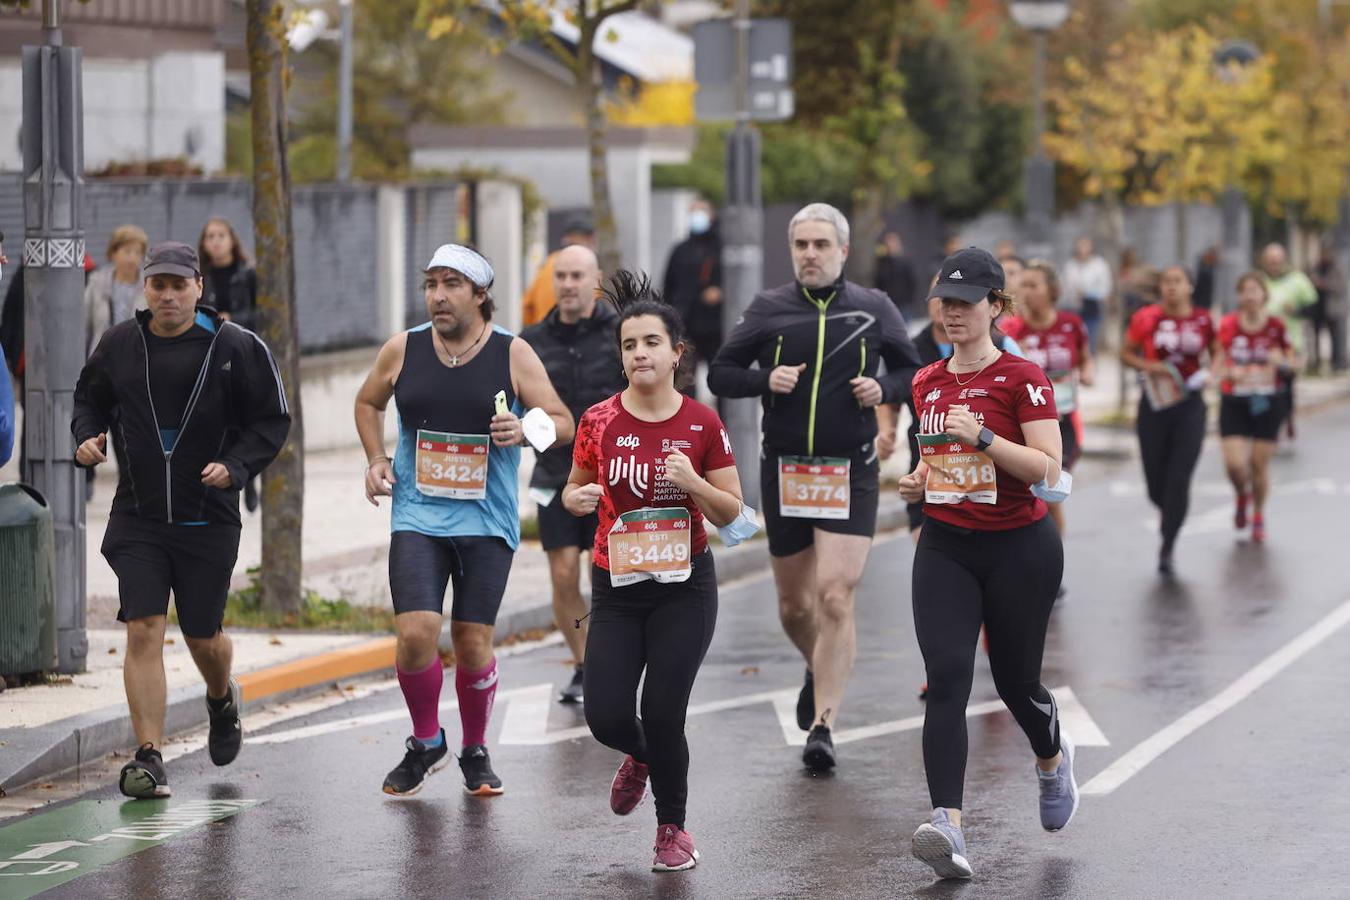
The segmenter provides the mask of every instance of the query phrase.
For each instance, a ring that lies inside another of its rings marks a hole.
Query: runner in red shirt
[[[989,336],[989,324],[1014,301],[1004,290],[1003,267],[987,252],[971,247],[946,258],[932,294],[941,298],[943,323],[955,349],[951,358],[922,369],[912,383],[919,424],[920,463],[900,481],[900,493],[907,502],[923,501],[926,522],[915,550],[912,593],[916,631],[929,681],[922,752],[934,814],[913,836],[912,852],[944,878],[971,878],[960,827],[967,746],[966,707],[972,685],[975,649],[981,622],[986,628],[990,666],[998,692],[1027,736],[1038,761],[1041,825],[1052,832],[1066,826],[1077,808],[1077,789],[1072,775],[1073,745],[1060,730],[1055,699],[1039,680],[1047,624],[1062,574],[1063,545],[1040,496],[1062,501],[1071,479],[1061,473],[1061,441],[1053,387],[1037,365],[998,351]]]
[[[618,338],[628,389],[588,409],[578,427],[569,482],[563,489],[563,505],[577,517],[600,513],[593,554],[591,623],[587,640],[583,690],[586,721],[597,741],[627,754],[611,784],[610,803],[615,814],[628,815],[642,801],[650,774],[658,822],[653,871],[678,871],[696,866],[698,855],[685,824],[689,756],[684,734],[685,715],[694,680],[713,635],[718,603],[718,583],[704,528],[705,519],[742,538],[758,527],[745,509],[729,438],[716,412],[679,392],[676,382],[685,348],[681,318],[643,278],[621,270],[612,279],[605,295],[619,310]],[[643,685],[639,720],[636,694],[640,680]]]
[[[1192,304],[1192,280],[1184,267],[1175,264],[1163,270],[1160,280],[1161,302],[1141,308],[1131,317],[1121,354],[1123,364],[1139,370],[1142,393],[1136,422],[1149,498],[1161,514],[1161,542],[1158,571],[1168,577],[1174,572],[1173,553],[1175,542],[1187,514],[1191,479],[1204,442],[1206,411],[1202,391],[1210,373],[1203,363],[1206,354],[1215,359],[1219,347],[1210,313]]]
[[[1081,455],[1074,418],[1078,408],[1079,386],[1092,386],[1095,370],[1086,325],[1076,313],[1058,310],[1056,306],[1060,295],[1060,282],[1054,266],[1043,260],[1032,260],[1024,269],[1018,282],[1017,300],[1020,311],[1018,316],[1004,318],[999,327],[1017,342],[1026,358],[1042,368],[1052,383],[1059,420],[1065,470],[1071,470]],[[1066,527],[1063,504],[1050,504],[1049,510],[1062,538]]]
[[[1220,430],[1225,467],[1236,492],[1235,528],[1246,528],[1248,496],[1252,497],[1254,508],[1251,524],[1252,541],[1265,541],[1264,505],[1269,491],[1269,462],[1274,453],[1281,419],[1278,389],[1279,367],[1289,358],[1290,346],[1282,320],[1266,314],[1267,290],[1262,275],[1251,271],[1240,278],[1237,284],[1238,310],[1223,317],[1219,326],[1220,353],[1216,357],[1216,370],[1221,382]]]

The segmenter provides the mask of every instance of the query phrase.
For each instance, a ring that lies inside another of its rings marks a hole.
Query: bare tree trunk
[[[593,222],[597,243],[597,254],[602,272],[608,274],[617,271],[622,263],[617,238],[617,230],[611,201],[608,177],[606,125],[598,70],[589,43],[594,35],[583,31],[583,46],[577,79],[585,109]]]
[[[887,191],[880,187],[875,187],[862,193],[861,197],[855,201],[851,226],[851,245],[848,263],[850,281],[869,287],[874,285],[878,260],[877,248],[885,227],[883,204]]]
[[[296,325],[290,183],[287,159],[287,141],[284,12],[283,0],[247,0],[247,46],[250,64],[253,167],[253,219],[257,260],[257,303],[260,335],[272,350],[281,371],[292,419],[288,440],[262,478],[262,523],[261,602],[264,609],[286,612],[299,610],[301,602],[303,499],[303,423],[300,400],[299,357]]]

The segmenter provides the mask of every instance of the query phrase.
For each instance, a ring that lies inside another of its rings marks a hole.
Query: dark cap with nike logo
[[[943,261],[937,282],[927,296],[957,300],[976,305],[988,296],[991,291],[1004,289],[1005,277],[1003,268],[993,255],[982,249],[972,246],[963,249],[949,256]]]

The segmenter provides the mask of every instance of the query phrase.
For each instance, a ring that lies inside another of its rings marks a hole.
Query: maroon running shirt
[[[1019,317],[1011,317],[998,322],[998,328],[1016,341],[1027,359],[1039,366],[1050,375],[1059,376],[1077,369],[1085,354],[1089,338],[1085,324],[1076,313],[1056,310],[1054,322],[1045,328],[1034,328],[1025,320]]]
[[[665,459],[675,448],[688,457],[698,475],[736,465],[729,438],[719,416],[707,406],[686,396],[677,414],[661,422],[645,422],[634,417],[623,407],[619,393],[587,409],[578,425],[573,454],[575,466],[596,472],[598,481],[605,490],[597,508],[599,521],[592,553],[595,564],[608,571],[608,534],[619,514],[643,508],[684,507],[691,516],[691,552],[696,555],[708,546],[701,510],[688,494],[665,479]]]
[[[947,360],[936,362],[919,371],[913,381],[913,399],[919,415],[919,436],[944,433],[946,412],[953,406],[967,406],[978,422],[1002,438],[1025,446],[1021,425],[1027,422],[1058,419],[1053,390],[1044,371],[1033,362],[1005,353],[977,375],[962,374],[960,381],[946,369]],[[1047,506],[1030,492],[1028,484],[996,468],[997,503],[990,504],[963,500],[958,503],[924,503],[924,515],[956,526],[983,531],[1001,531],[1026,526],[1046,516]]]
[[[1201,368],[1200,357],[1209,347],[1215,336],[1213,320],[1206,309],[1195,306],[1188,317],[1176,317],[1167,315],[1160,304],[1152,304],[1136,311],[1130,321],[1127,338],[1140,346],[1146,359],[1164,361],[1173,365],[1184,381]]]
[[[1276,351],[1288,355],[1290,348],[1285,327],[1281,320],[1270,315],[1256,332],[1249,332],[1241,327],[1240,313],[1234,311],[1224,316],[1220,321],[1218,336],[1229,361],[1236,366],[1267,365]],[[1220,386],[1223,394],[1233,394],[1234,386],[1232,378],[1225,378]]]

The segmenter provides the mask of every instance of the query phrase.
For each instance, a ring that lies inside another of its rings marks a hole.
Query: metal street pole
[[[722,218],[724,300],[722,306],[723,332],[728,335],[762,286],[762,262],[763,220],[760,184],[760,134],[751,124],[749,94],[749,0],[737,0],[734,25],[736,36],[736,126],[728,137],[726,151],[726,206]],[[725,421],[736,457],[745,503],[759,509],[759,403],[754,397],[724,401]]]
[[[86,670],[85,474],[73,464],[74,448],[70,429],[74,388],[85,359],[84,329],[70,326],[83,320],[83,265],[85,246],[82,219],[83,188],[81,50],[62,47],[58,0],[43,0],[43,45],[22,47],[24,254],[25,352],[24,435],[26,454],[23,479],[41,493],[52,511],[55,536],[55,608],[58,637],[58,670],[66,674]]]
[[[1028,257],[1050,258],[1053,251],[1051,232],[1054,210],[1054,165],[1044,151],[1043,141],[1046,125],[1045,102],[1045,77],[1047,34],[1045,30],[1037,29],[1032,32],[1035,50],[1033,67],[1034,113],[1033,153],[1025,165],[1025,181],[1027,217],[1031,241],[1026,250]]]
[[[354,13],[352,0],[344,0],[340,5],[340,29],[341,37],[339,71],[339,101],[337,135],[337,180],[343,182],[351,180],[351,159],[353,124],[353,21]]]

